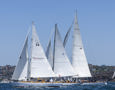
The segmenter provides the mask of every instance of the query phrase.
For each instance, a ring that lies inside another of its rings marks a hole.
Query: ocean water
[[[108,85],[101,85],[103,84],[97,85],[75,85],[69,86],[55,87],[14,87],[9,84],[0,84],[0,90],[115,90],[115,82],[113,83],[108,83]]]

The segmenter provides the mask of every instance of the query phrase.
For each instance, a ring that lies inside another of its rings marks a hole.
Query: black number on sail
[[[39,44],[40,43],[36,42],[36,46],[39,46]]]

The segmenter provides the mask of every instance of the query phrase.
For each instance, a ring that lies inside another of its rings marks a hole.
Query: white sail
[[[114,71],[112,78],[115,78],[115,73]]]
[[[46,51],[46,55],[49,62],[52,68],[53,66],[53,54],[51,46],[51,38],[48,44],[47,50]]]
[[[28,68],[28,60],[27,60],[25,65],[20,76],[18,80],[20,80],[27,81],[28,77],[27,78],[28,70],[27,72]]]
[[[91,77],[91,75],[88,65],[84,50],[81,37],[80,35],[80,31],[77,19],[77,15],[76,14],[74,24],[73,39],[73,43],[72,58],[72,65],[75,71],[78,75],[78,77]]]
[[[28,43],[28,37],[27,37],[22,51],[20,56],[19,59],[18,63],[14,71],[12,78],[12,80],[22,80],[26,81],[27,79],[27,75],[28,61],[28,53],[27,49]]]
[[[31,70],[30,77],[34,78],[45,77],[54,77],[55,76],[54,72],[53,72],[51,67],[46,57],[43,49],[41,45],[38,37],[36,31],[36,29],[33,23],[32,26],[32,45],[31,49],[32,47],[31,56],[31,68],[30,72]]]
[[[54,59],[54,68],[53,66],[54,73],[56,73],[59,77],[70,76],[76,75],[74,72],[73,68],[66,54],[66,52],[63,45],[60,35],[56,24],[55,28],[55,32],[54,45],[54,56],[53,61]]]
[[[64,46],[65,47],[69,37],[70,33],[73,23],[72,24],[69,28],[64,38],[63,44]]]

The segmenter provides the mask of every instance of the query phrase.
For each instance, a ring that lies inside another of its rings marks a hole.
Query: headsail
[[[77,15],[76,14],[74,24],[73,39],[73,43],[72,58],[72,65],[75,71],[78,75],[78,77],[91,77],[91,75],[88,65],[84,50],[81,37],[80,35],[80,31],[77,19]]]
[[[32,44],[31,48],[32,46],[31,57],[31,71],[30,69],[31,72],[30,77],[34,78],[43,77],[54,77],[55,76],[54,72],[53,72],[51,67],[46,57],[43,49],[40,42],[36,32],[36,29],[33,23],[32,26]]]
[[[53,61],[54,59],[53,67],[54,73],[58,74],[60,77],[67,76],[71,76],[76,75],[74,72],[73,67],[72,67],[70,62],[66,54],[66,52],[63,45],[60,34],[58,30],[57,25],[55,25],[55,31],[54,46],[54,56]]]
[[[63,44],[64,46],[65,47],[69,37],[70,33],[73,23],[72,24],[69,28],[64,38]]]
[[[51,46],[51,38],[48,44],[47,50],[46,51],[46,55],[49,62],[52,68],[53,66],[53,54]]]
[[[27,50],[28,42],[28,36],[27,36],[23,49],[19,58],[18,64],[17,65],[14,71],[12,78],[12,80],[22,80],[26,81],[27,79],[27,75],[28,61],[28,50],[27,52],[28,48]]]

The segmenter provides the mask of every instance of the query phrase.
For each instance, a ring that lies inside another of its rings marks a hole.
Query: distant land
[[[98,66],[100,65],[95,65],[89,64],[89,66],[92,76],[93,80],[98,81],[111,81],[112,80],[112,76],[115,69],[115,66],[110,66],[104,65]],[[5,80],[11,80],[12,75],[15,68],[15,66],[7,65],[3,66],[0,66],[0,81]]]

